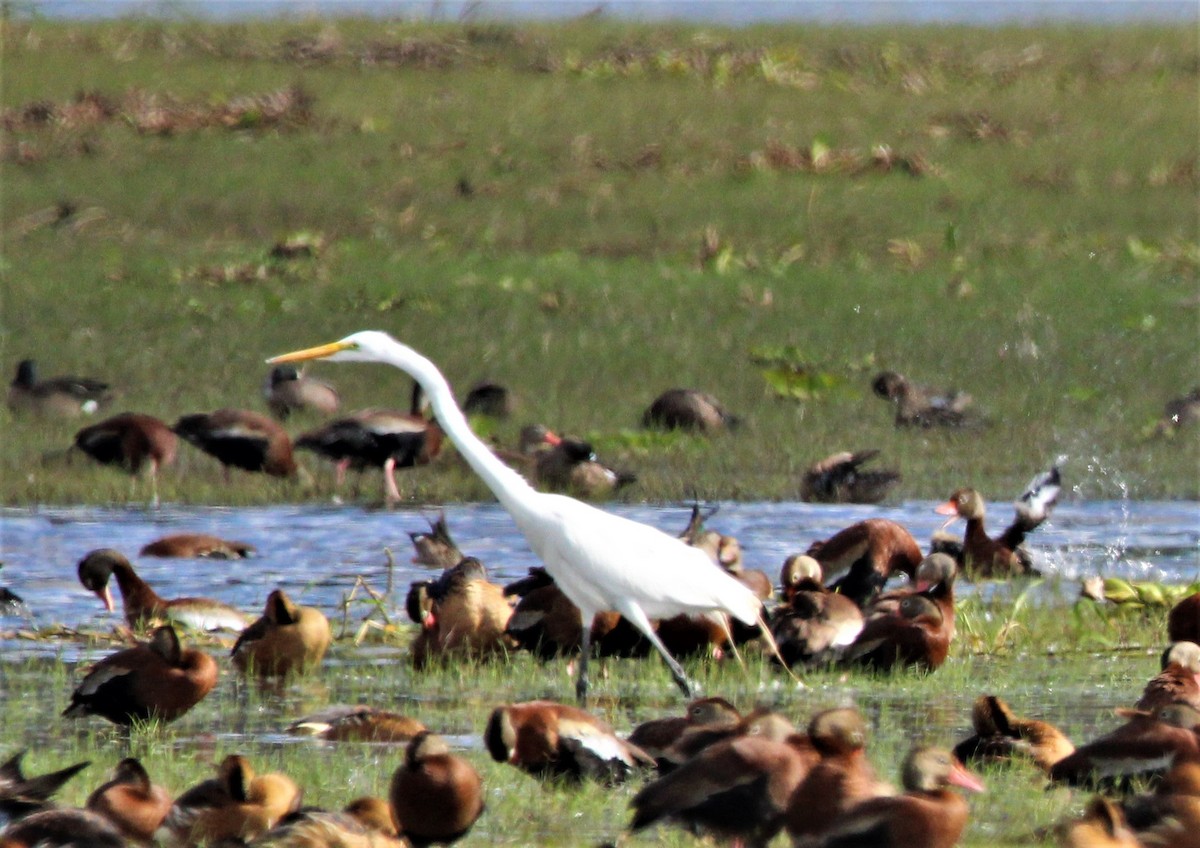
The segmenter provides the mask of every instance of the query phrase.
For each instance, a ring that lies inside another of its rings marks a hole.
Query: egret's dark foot
[[[588,685],[588,680],[586,674],[581,672],[577,679],[575,688],[577,701],[580,706],[586,706]]]
[[[688,679],[684,674],[680,673],[673,676],[676,683],[685,697],[690,700],[695,699],[698,686],[696,683]]]

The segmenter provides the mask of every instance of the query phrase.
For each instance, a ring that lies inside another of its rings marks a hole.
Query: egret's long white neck
[[[515,517],[525,514],[525,502],[536,490],[517,472],[503,463],[471,429],[467,420],[455,400],[450,386],[433,363],[410,348],[404,360],[392,363],[408,373],[418,382],[425,393],[439,424],[471,467],[481,478],[505,508]]]

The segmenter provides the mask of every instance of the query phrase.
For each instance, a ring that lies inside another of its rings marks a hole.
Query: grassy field
[[[74,664],[46,657],[0,663],[0,703],[7,718],[0,729],[0,751],[30,748],[26,763],[31,774],[87,759],[93,764],[61,792],[62,801],[80,804],[122,755],[140,756],[154,779],[177,792],[207,777],[225,754],[243,752],[260,771],[283,770],[305,788],[305,803],[337,808],[362,794],[383,794],[403,752],[398,746],[319,743],[287,736],[282,729],[298,717],[333,703],[368,703],[410,713],[445,735],[484,775],[488,809],[466,844],[593,845],[618,838],[629,822],[628,802],[642,780],[613,789],[591,784],[578,787],[535,779],[489,759],[480,739],[490,709],[500,703],[542,697],[570,701],[572,688],[563,662],[540,663],[523,654],[490,664],[460,663],[413,673],[393,632],[356,646],[348,634],[340,638],[318,673],[275,690],[261,690],[240,680],[224,657],[228,645],[206,644],[221,661],[222,677],[215,692],[174,725],[137,730],[127,739],[100,719],[46,721],[47,712],[61,710],[82,673]],[[1056,607],[1018,603],[1021,586],[960,603],[957,640],[948,663],[934,674],[873,675],[832,670],[806,674],[807,689],[799,691],[779,672],[751,656],[745,671],[733,663],[692,662],[688,668],[707,694],[721,694],[745,710],[756,705],[778,709],[802,727],[821,708],[855,704],[871,725],[870,758],[881,775],[894,780],[903,753],[916,741],[952,745],[969,734],[970,700],[984,691],[1003,694],[1018,713],[1053,721],[1078,744],[1120,724],[1111,708],[1131,705],[1157,668],[1164,611],[1126,615],[1097,611],[1085,601],[1070,615]],[[1047,845],[1034,831],[1081,810],[1089,793],[1048,786],[1044,776],[1030,765],[980,767],[988,792],[970,798],[972,817],[964,846]],[[682,702],[658,660],[602,662],[591,708],[623,733],[645,719],[682,712]],[[677,828],[661,827],[621,842],[628,845],[692,845],[698,842]],[[346,633],[352,634],[364,609],[352,609]],[[96,658],[111,650],[103,640],[93,647]]]
[[[607,460],[640,474],[629,498],[794,499],[803,467],[833,450],[875,447],[906,476],[898,497],[941,497],[960,484],[1007,499],[1056,453],[1075,456],[1079,497],[1200,498],[1200,438],[1145,439],[1167,400],[1190,390],[1200,372],[1197,270],[1197,41],[1188,28],[648,28],[592,20],[551,26],[302,20],[230,24],[128,20],[70,24],[17,18],[3,21],[3,363],[35,356],[44,374],[93,373],[120,387],[118,406],[168,418],[227,405],[262,409],[263,357],[367,328],[384,328],[432,357],[461,392],[482,377],[504,381],[522,397],[522,414],[496,434],[507,441],[526,420],[591,437]],[[0,500],[8,503],[126,501],[131,489],[114,471],[42,460],[68,443],[77,424],[18,421],[1,412]],[[881,367],[972,393],[991,426],[968,434],[898,431],[868,382]],[[678,384],[709,390],[747,420],[739,434],[710,441],[648,437],[636,429],[642,410],[659,391]],[[188,449],[162,487],[167,501],[244,503],[327,496],[327,486],[283,486],[243,474],[226,487],[212,461]],[[406,379],[382,368],[321,368],[351,407],[404,404]],[[453,468],[410,474],[408,494],[418,502],[486,498],[480,483]],[[767,360],[801,375],[784,398],[766,380]],[[271,247],[290,238],[312,245],[311,256],[272,259]]]

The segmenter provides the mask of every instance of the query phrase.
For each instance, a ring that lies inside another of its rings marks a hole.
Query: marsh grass
[[[93,764],[61,792],[62,801],[79,804],[123,755],[140,756],[154,778],[177,792],[209,776],[225,753],[245,752],[260,771],[283,770],[305,787],[305,802],[335,808],[362,794],[383,794],[403,754],[401,746],[320,742],[288,736],[282,730],[295,718],[334,703],[367,703],[412,714],[446,737],[483,773],[489,807],[471,838],[472,843],[579,845],[617,839],[628,821],[628,803],[641,781],[614,788],[537,780],[489,759],[480,737],[490,709],[498,703],[544,697],[569,701],[573,687],[564,660],[542,663],[523,653],[491,662],[460,661],[415,672],[403,652],[411,627],[356,642],[340,637],[318,673],[265,689],[238,676],[227,662],[227,645],[206,643],[221,662],[222,676],[215,691],[191,712],[169,726],[151,723],[124,734],[98,719],[70,721],[56,717],[82,673],[82,665],[51,658],[8,658],[0,667],[0,750],[28,749],[26,764],[31,774],[87,759]],[[932,674],[872,674],[831,668],[808,673],[801,691],[760,655],[746,653],[744,669],[733,662],[690,661],[686,667],[705,693],[720,694],[742,707],[767,706],[782,711],[801,727],[818,709],[854,703],[868,717],[872,730],[869,754],[880,773],[892,780],[905,750],[919,740],[951,745],[969,733],[970,701],[983,691],[1001,693],[1018,712],[1052,721],[1079,743],[1117,725],[1112,708],[1130,705],[1156,670],[1166,610],[1144,610],[1134,617],[1090,601],[1088,616],[1066,615],[1062,604],[1016,603],[1020,590],[962,602],[959,637],[945,666]],[[1046,791],[1044,778],[1029,765],[983,767],[988,793],[971,797],[972,821],[964,845],[1039,845],[1035,831],[1081,808],[1087,793],[1058,788]],[[624,733],[642,720],[679,712],[681,701],[660,661],[606,660],[593,666],[594,710]],[[672,828],[658,828],[622,844],[692,845],[694,840]],[[1117,638],[1097,651],[1086,638],[1099,621],[1119,626]],[[106,653],[106,634],[94,634],[96,658]],[[1004,639],[978,638],[995,634],[988,627],[1007,632]]]
[[[97,373],[121,389],[117,405],[165,417],[231,405],[262,409],[263,357],[372,326],[389,330],[434,358],[460,392],[482,377],[505,382],[522,397],[521,418],[495,432],[507,444],[529,419],[593,438],[608,461],[639,473],[631,499],[794,499],[803,467],[834,450],[875,447],[905,474],[901,497],[940,497],[964,482],[1003,499],[1059,452],[1083,461],[1073,483],[1080,497],[1197,497],[1200,437],[1145,440],[1165,401],[1191,388],[1197,369],[1196,47],[1186,28],[655,28],[599,22],[549,26],[298,20],[230,25],[183,21],[55,22],[12,18],[3,23],[4,74],[3,349],[7,363],[35,355],[45,373]],[[77,424],[17,421],[0,412],[2,497],[6,503],[143,501],[115,472],[39,460],[67,446]],[[867,384],[875,367],[970,391],[992,426],[973,433],[898,432]],[[653,443],[636,430],[641,411],[658,392],[676,384],[707,389],[747,420],[743,432],[705,444]],[[326,470],[308,459],[316,484],[292,487],[238,473],[227,486],[212,461],[187,448],[162,484],[164,501],[242,504],[330,497]],[[779,400],[752,352],[790,345],[837,383],[815,398]],[[341,388],[347,407],[402,405],[406,380],[388,370],[316,367]],[[487,498],[480,483],[451,464],[407,476],[406,496],[417,502]],[[309,105],[304,121],[270,123],[266,105],[297,90]],[[82,90],[117,104],[107,120],[84,120],[70,110]],[[273,257],[274,246],[297,236],[320,246],[308,255]],[[167,103],[165,125],[150,129],[131,104]],[[197,122],[239,107],[236,120]]]

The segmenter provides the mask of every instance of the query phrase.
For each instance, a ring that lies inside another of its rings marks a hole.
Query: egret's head
[[[394,352],[404,347],[385,333],[380,331],[362,331],[346,337],[338,341],[273,357],[266,361],[271,364],[290,363],[320,359],[339,362],[371,362],[386,361],[385,353],[389,351]]]

